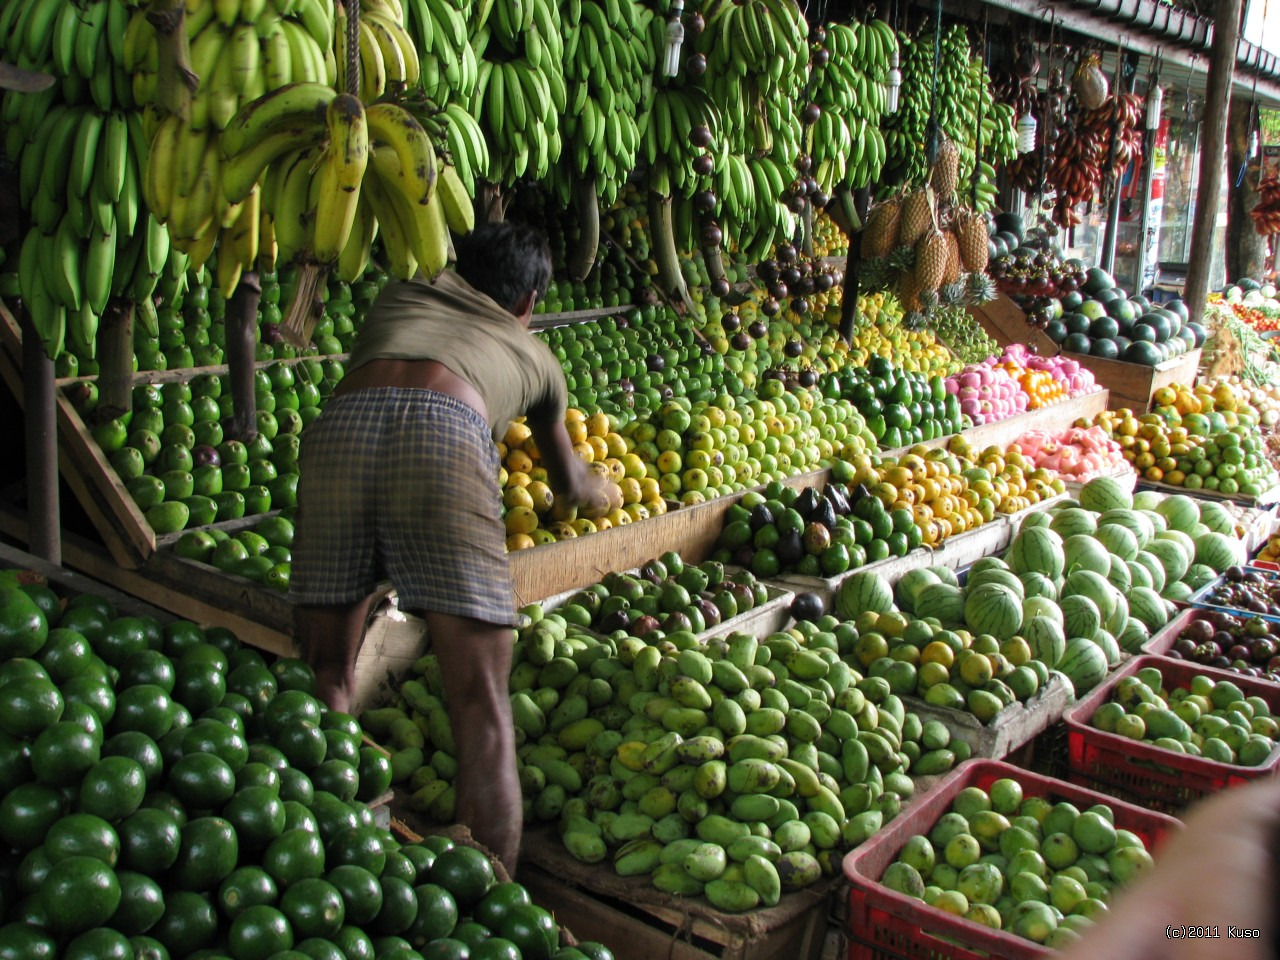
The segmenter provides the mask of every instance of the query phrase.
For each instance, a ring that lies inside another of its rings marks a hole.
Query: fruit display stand
[[[1063,717],[1070,699],[1069,689],[1064,677],[1053,671],[1047,684],[1026,701],[1013,703],[1005,707],[988,723],[983,723],[972,713],[931,704],[912,696],[902,697],[908,711],[918,714],[923,721],[938,720],[949,730],[953,739],[962,740],[969,744],[974,757],[998,760],[1008,757],[1031,744],[1037,736]]]
[[[1065,717],[1068,733],[1069,781],[1174,815],[1201,798],[1235,785],[1242,785],[1275,773],[1280,764],[1280,746],[1276,747],[1260,766],[1246,767],[1183,754],[1095,728],[1090,723],[1095,710],[1109,701],[1116,684],[1146,667],[1156,667],[1170,686],[1184,686],[1200,673],[1218,682],[1232,681],[1248,696],[1259,696],[1274,712],[1280,709],[1280,686],[1229,672],[1162,657],[1142,656],[1134,658],[1121,672],[1098,687],[1068,711]]]
[[[1213,602],[1212,598],[1214,591],[1226,582],[1226,575],[1220,575],[1199,589],[1190,597],[1188,602],[1192,607],[1228,613],[1240,617],[1255,618],[1274,623],[1280,622],[1280,617],[1269,614],[1259,613],[1234,606],[1224,605]],[[1267,583],[1274,586],[1280,581],[1280,573],[1271,569],[1246,565],[1243,569],[1247,572],[1258,574]]]
[[[1177,383],[1192,384],[1195,380],[1202,351],[1197,348],[1153,366],[1114,360],[1063,351],[1042,331],[1029,325],[1024,312],[1010,299],[1002,294],[996,300],[980,306],[967,308],[971,316],[1003,347],[1013,343],[1023,343],[1045,356],[1059,355],[1074,360],[1093,373],[1097,382],[1109,391],[1109,408],[1115,410],[1127,408],[1144,413],[1150,406],[1151,399],[1158,388]]]
[[[1157,849],[1168,836],[1181,828],[1175,819],[997,761],[973,760],[960,765],[919,802],[912,805],[868,842],[852,851],[844,859],[844,874],[851,885],[845,935],[850,940],[849,960],[1030,960],[1051,955],[1050,949],[1029,940],[958,917],[881,885],[878,881],[912,835],[927,833],[949,808],[956,795],[969,786],[986,790],[997,779],[1010,778],[1020,782],[1025,796],[1040,796],[1055,802],[1068,801],[1083,809],[1106,802],[1115,813],[1115,827],[1136,833],[1149,849]]]
[[[1167,654],[1182,631],[1195,617],[1196,611],[1190,608],[1182,611],[1163,628],[1142,645],[1141,650],[1142,654],[1150,656],[1163,656]]]

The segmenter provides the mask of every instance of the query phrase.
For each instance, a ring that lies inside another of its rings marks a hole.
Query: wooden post
[[[21,312],[23,335],[23,389],[27,491],[29,522],[28,546],[31,553],[54,564],[61,565],[60,512],[54,363],[47,356],[25,308]]]
[[[132,302],[113,298],[101,318],[99,333],[99,402],[94,416],[98,421],[113,419],[129,412],[132,407],[134,306]]]
[[[851,344],[858,314],[857,303],[860,292],[859,275],[861,235],[860,231],[849,234],[849,248],[844,276],[839,333],[846,344]],[[861,223],[865,223],[871,203],[870,188],[862,188],[854,192],[855,209]]]
[[[258,306],[261,288],[256,271],[243,274],[228,305],[225,318],[226,334],[226,349],[234,410],[234,418],[226,437],[248,443],[257,436],[255,374],[256,341],[255,334],[258,321]]]
[[[1238,43],[1241,14],[1241,0],[1219,0],[1216,10],[1204,110],[1199,184],[1193,218],[1188,271],[1183,298],[1188,308],[1191,321],[1202,322],[1209,284],[1213,238],[1226,163],[1228,109]]]
[[[1260,175],[1260,165],[1248,157],[1248,145],[1252,110],[1251,105],[1242,94],[1232,98],[1229,114],[1228,169],[1229,178],[1226,245],[1227,277],[1228,282],[1237,282],[1243,278],[1262,279],[1266,266],[1267,238],[1258,233],[1249,214],[1259,201],[1258,187]],[[1243,166],[1245,175],[1237,180]]]

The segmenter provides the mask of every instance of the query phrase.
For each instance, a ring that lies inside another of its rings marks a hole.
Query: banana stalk
[[[233,402],[234,416],[227,431],[227,438],[249,443],[257,437],[256,385],[254,377],[255,337],[261,289],[256,272],[243,273],[226,310],[226,351]]]
[[[153,0],[146,18],[156,28],[158,60],[156,97],[162,116],[166,113],[178,116],[185,122],[189,122],[192,96],[202,79],[192,71],[188,38],[185,26],[185,0]]]
[[[679,261],[675,242],[673,204],[672,198],[653,191],[649,193],[649,220],[654,252],[659,272],[658,279],[664,295],[679,299],[687,309],[692,310],[693,304]]]
[[[593,177],[578,179],[574,188],[575,202],[578,210],[580,232],[578,245],[568,265],[570,278],[575,281],[584,281],[592,270],[597,256],[600,234],[599,203],[596,190],[596,182]]]
[[[98,336],[99,348],[99,403],[95,410],[95,419],[102,421],[116,418],[132,411],[133,333],[135,308],[133,302],[113,297],[101,317]]]

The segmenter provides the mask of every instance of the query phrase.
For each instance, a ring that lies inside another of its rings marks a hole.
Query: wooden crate
[[[1094,374],[1096,381],[1110,392],[1110,409],[1130,408],[1143,413],[1149,408],[1151,397],[1158,388],[1175,383],[1194,384],[1202,350],[1198,348],[1153,367],[1063,351],[1042,331],[1027,325],[1024,312],[1008,296],[1002,295],[990,303],[968,309],[971,316],[1003,347],[1013,343],[1023,343],[1045,357],[1059,355],[1075,360]]]
[[[539,905],[553,912],[558,922],[567,925],[579,939],[603,941],[620,960],[816,960],[821,954],[837,881],[831,878],[794,894],[784,896],[777,907],[736,915],[719,912],[703,898],[673,898],[653,888],[648,877],[621,878],[607,865],[586,866],[571,858],[552,830],[536,828],[526,830],[518,877]]]

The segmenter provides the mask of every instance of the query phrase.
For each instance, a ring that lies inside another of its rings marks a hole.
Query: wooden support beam
[[[28,508],[31,516],[30,550],[33,554],[53,564],[61,564],[60,517],[57,424],[54,379],[54,363],[47,355],[24,308],[20,314],[23,331],[23,397]]]
[[[1193,218],[1188,271],[1183,298],[1189,309],[1191,321],[1202,322],[1212,267],[1211,260],[1213,241],[1226,170],[1228,110],[1235,65],[1241,15],[1241,0],[1220,0],[1217,6],[1202,126],[1200,173]]]

